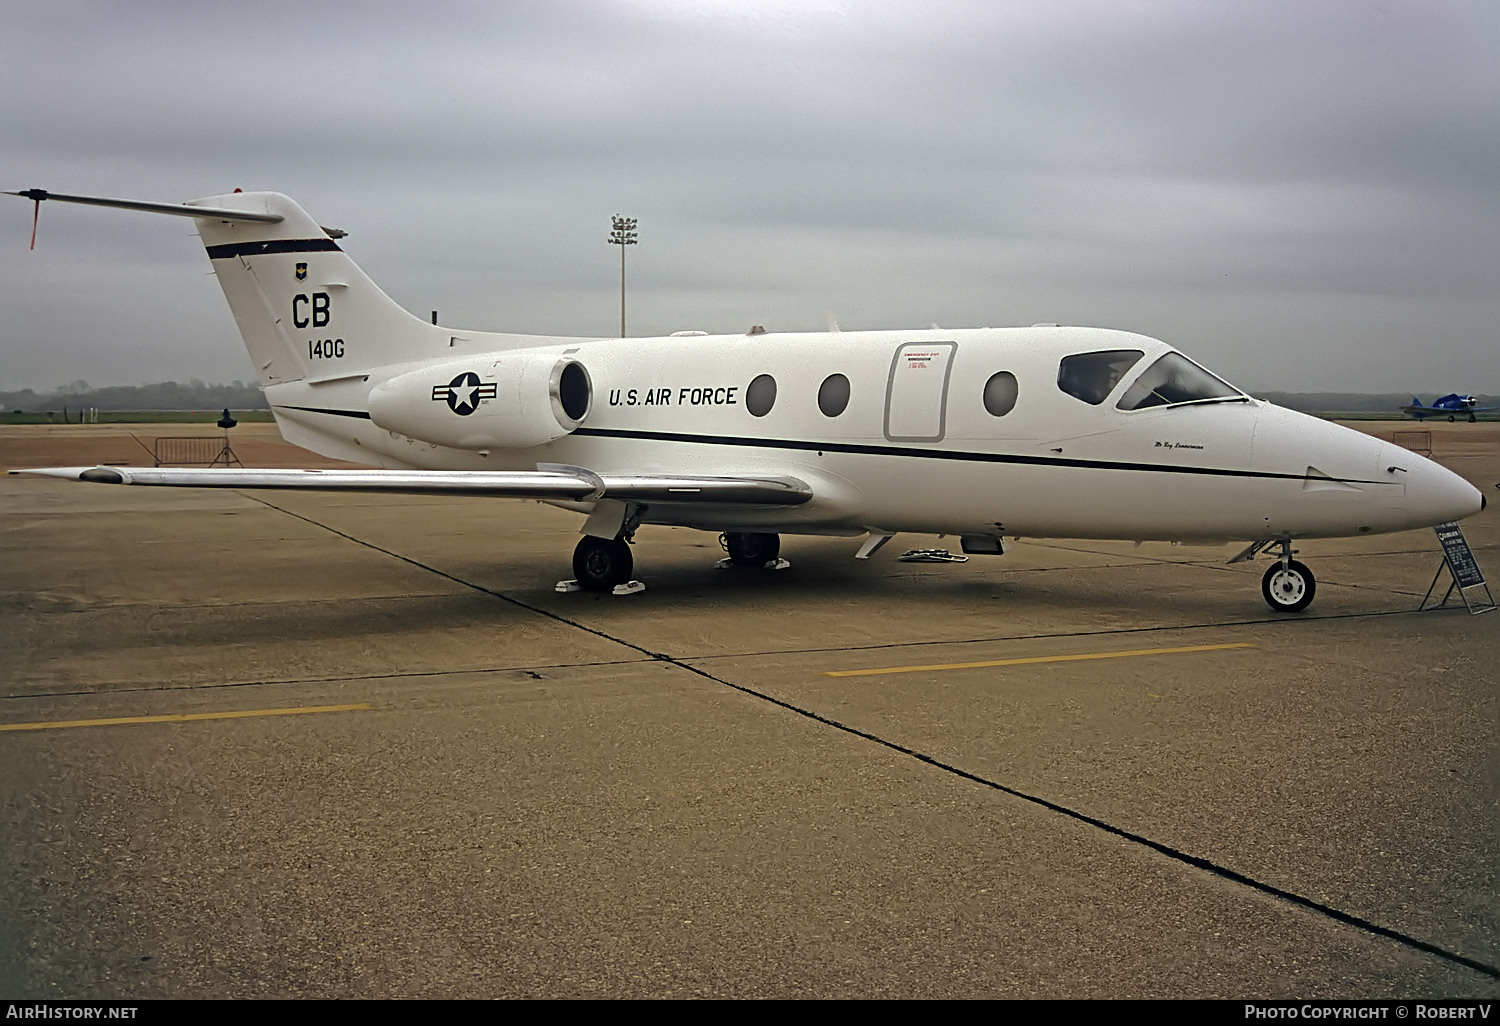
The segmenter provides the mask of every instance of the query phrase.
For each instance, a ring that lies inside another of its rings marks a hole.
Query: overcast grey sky
[[[367,3],[10,0],[0,35],[0,186],[179,202],[240,188],[288,192],[323,223],[350,231],[344,247],[398,303],[461,328],[590,335],[618,332],[618,249],[605,243],[613,212],[640,218],[640,244],[629,249],[630,332],[800,330],[1003,325],[1050,321],[1124,328],[1163,338],[1247,389],[1500,392],[1500,5],[1490,0],[886,0],[638,0]],[[255,377],[189,221],[44,203],[36,252],[28,252],[32,205],[0,196],[0,390]]]

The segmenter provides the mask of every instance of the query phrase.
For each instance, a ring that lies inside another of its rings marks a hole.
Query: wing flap
[[[794,478],[707,477],[660,475],[598,475],[580,468],[527,471],[441,471],[350,469],[153,468],[118,466],[13,469],[9,473],[37,475],[95,483],[179,487],[204,487],[376,492],[399,494],[443,494],[586,502],[606,498],[642,503],[778,505],[798,505],[813,498],[810,486]]]

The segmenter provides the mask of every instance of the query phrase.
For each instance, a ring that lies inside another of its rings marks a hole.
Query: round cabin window
[[[1000,417],[1012,411],[1017,400],[1018,392],[1017,380],[1012,372],[1001,371],[991,376],[985,384],[983,392],[983,401],[985,409],[993,416]]]
[[[775,402],[777,388],[775,380],[770,374],[762,374],[753,379],[745,392],[745,404],[747,409],[753,416],[762,417],[769,413]]]
[[[843,374],[835,373],[825,379],[819,389],[818,398],[819,409],[827,417],[836,417],[843,413],[847,407],[850,399],[851,389],[849,379]]]

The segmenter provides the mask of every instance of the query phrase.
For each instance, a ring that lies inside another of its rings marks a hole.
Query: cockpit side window
[[[1125,374],[1144,356],[1140,350],[1114,350],[1071,355],[1063,358],[1059,365],[1058,386],[1062,391],[1091,405],[1097,405],[1103,402]]]
[[[1125,391],[1116,406],[1122,410],[1136,410],[1159,406],[1211,400],[1244,398],[1242,393],[1180,354],[1173,352],[1161,357],[1145,370],[1131,387]]]

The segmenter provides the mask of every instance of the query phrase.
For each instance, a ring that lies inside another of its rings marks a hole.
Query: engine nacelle
[[[525,448],[550,442],[571,432],[583,422],[592,405],[592,382],[584,366],[570,356],[522,350],[446,362],[397,376],[374,387],[369,397],[371,421],[381,428],[434,444],[469,450]]]

